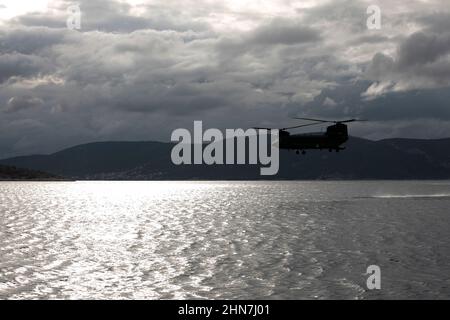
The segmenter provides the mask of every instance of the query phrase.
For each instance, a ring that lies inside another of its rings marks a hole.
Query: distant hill
[[[102,142],[81,145],[48,155],[36,155],[0,160],[0,164],[33,169],[76,179],[124,180],[224,180],[273,179],[290,180],[329,179],[450,179],[450,139],[432,140],[394,139],[375,141],[352,137],[346,145],[346,150],[339,153],[324,151],[310,151],[304,156],[298,156],[293,151],[280,150],[280,170],[277,176],[259,176],[259,166],[246,165],[218,166],[197,165],[193,166],[176,166],[172,164],[170,157],[173,144],[157,142]]]
[[[8,166],[0,165],[0,181],[23,181],[21,180],[30,181],[37,181],[35,180],[44,181],[48,181],[63,180],[65,179],[59,176],[38,171],[27,169],[23,169],[12,166]]]

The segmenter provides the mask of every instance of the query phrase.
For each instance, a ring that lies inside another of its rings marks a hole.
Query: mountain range
[[[338,153],[325,151],[310,151],[305,155],[297,155],[293,151],[280,150],[280,170],[276,176],[260,176],[260,165],[185,165],[177,166],[173,164],[170,157],[173,144],[160,142],[100,142],[80,145],[47,155],[39,155],[23,156],[0,160],[0,165],[11,166],[48,173],[52,176],[63,176],[70,179],[87,180],[256,180],[260,179],[295,180],[314,180],[318,179],[331,180],[376,179],[450,179],[450,139],[429,140],[409,139],[391,139],[375,141],[351,137],[346,145],[346,150]]]

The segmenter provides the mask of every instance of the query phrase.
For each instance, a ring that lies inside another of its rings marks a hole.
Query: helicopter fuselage
[[[339,151],[345,149],[341,146],[348,141],[348,136],[347,125],[340,123],[328,127],[326,132],[322,133],[291,134],[288,131],[280,130],[280,148],[283,149],[301,151],[313,149],[334,151]]]

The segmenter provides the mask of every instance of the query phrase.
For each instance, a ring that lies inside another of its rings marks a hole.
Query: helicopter
[[[314,123],[303,124],[296,126],[283,128],[279,129],[279,149],[296,150],[296,154],[306,154],[306,150],[326,150],[339,152],[346,149],[342,145],[349,140],[347,123],[358,122],[368,120],[351,119],[339,121],[307,118],[298,118],[296,117],[292,119],[311,121]],[[288,130],[317,125],[324,124],[326,123],[331,123],[333,124],[327,127],[326,132],[314,133],[292,134]],[[275,130],[272,128],[256,128],[254,129]]]

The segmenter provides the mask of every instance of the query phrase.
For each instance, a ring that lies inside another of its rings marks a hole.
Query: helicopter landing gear
[[[305,155],[306,153],[306,151],[304,150],[302,150],[302,155]]]
[[[306,151],[305,150],[301,150],[301,154],[304,155],[306,154]],[[299,155],[300,153],[300,151],[298,150],[296,150],[296,154]]]

